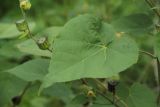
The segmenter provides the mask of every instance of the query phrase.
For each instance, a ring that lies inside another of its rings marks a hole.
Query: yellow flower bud
[[[31,8],[31,4],[29,0],[21,0],[20,3],[20,8],[24,10],[29,10]]]
[[[95,93],[91,90],[90,89],[87,93],[87,96],[90,97],[96,97]]]

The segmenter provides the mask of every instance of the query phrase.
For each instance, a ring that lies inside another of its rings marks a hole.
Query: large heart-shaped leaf
[[[42,80],[45,75],[46,75],[48,71],[49,61],[48,59],[34,59],[36,60],[32,60],[25,63],[21,65],[17,66],[16,67],[6,71],[6,72],[10,72],[9,73],[14,75],[22,79],[22,80],[29,81]]]
[[[110,25],[107,24],[102,22],[99,18],[89,15],[81,15],[68,22],[63,28],[59,35],[59,36],[60,37],[55,40],[54,48],[54,52],[51,61],[49,69],[49,73],[45,78],[43,86],[45,87],[49,86],[53,83],[58,82],[62,82],[74,80],[87,77],[96,78],[104,78],[112,76],[124,70],[129,67],[133,64],[137,62],[138,56],[138,49],[136,44],[133,40],[126,36],[116,38],[115,33],[113,29]]]
[[[45,56],[50,57],[51,55],[51,53],[47,50],[43,50],[39,49],[39,48],[35,42],[36,41],[34,41],[30,39],[28,40],[23,42],[17,45],[18,49],[23,52],[34,55],[43,56]],[[36,37],[38,37],[47,36],[49,40],[49,41],[51,45],[53,41],[59,33],[61,29],[61,27],[52,27],[50,28],[49,28],[36,35]]]

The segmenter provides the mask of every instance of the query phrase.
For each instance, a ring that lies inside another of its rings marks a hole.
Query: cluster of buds
[[[22,11],[22,12],[24,19],[16,21],[16,25],[17,29],[21,32],[23,32],[23,35],[20,37],[24,36],[23,37],[29,34],[31,38],[32,39],[36,41],[36,43],[40,49],[44,50],[48,50],[52,52],[49,48],[50,46],[50,44],[47,37],[42,37],[37,40],[37,41],[33,38],[31,33],[29,29],[28,23],[27,23],[25,15],[25,11],[29,10],[31,8],[31,4],[29,0],[19,0],[19,4]]]
[[[25,19],[21,19],[21,20],[16,21],[16,26],[18,30],[19,31],[26,35],[27,35],[29,31],[28,24]],[[20,8],[23,10],[21,11],[28,10],[31,8],[31,4],[29,0],[20,0]]]

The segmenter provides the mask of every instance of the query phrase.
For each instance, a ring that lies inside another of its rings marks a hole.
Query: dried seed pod
[[[25,32],[29,29],[28,28],[27,26],[28,26],[26,21],[24,20],[26,19],[22,19],[17,21],[16,20],[16,25],[17,29],[21,32]]]
[[[50,46],[50,44],[47,37],[42,37],[38,39],[37,44],[40,49],[44,50],[48,50]]]
[[[113,92],[111,93],[115,93],[116,89],[117,84],[118,85],[120,77],[118,76],[120,75],[114,75],[116,76],[112,76],[112,77],[108,79],[108,91]]]
[[[21,100],[21,96],[16,96],[12,98],[12,101],[13,105],[17,105],[16,106],[20,104]]]
[[[116,89],[116,87],[118,84],[118,82],[116,81],[108,81],[108,91],[114,93],[115,93]]]
[[[31,4],[29,0],[20,0],[20,8],[24,10],[29,10],[31,8]]]

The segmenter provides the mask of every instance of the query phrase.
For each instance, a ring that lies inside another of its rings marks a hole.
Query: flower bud
[[[87,97],[96,97],[96,94],[91,90],[90,89],[87,93]]]
[[[38,39],[37,44],[40,49],[45,50],[49,49],[50,45],[47,37],[42,37]]]
[[[29,10],[31,8],[31,4],[29,0],[20,0],[20,8],[24,10]]]
[[[21,32],[23,32],[27,31],[28,28],[26,27],[28,26],[26,21],[24,20],[26,19],[22,19],[17,21],[16,20],[16,25],[17,29]]]

